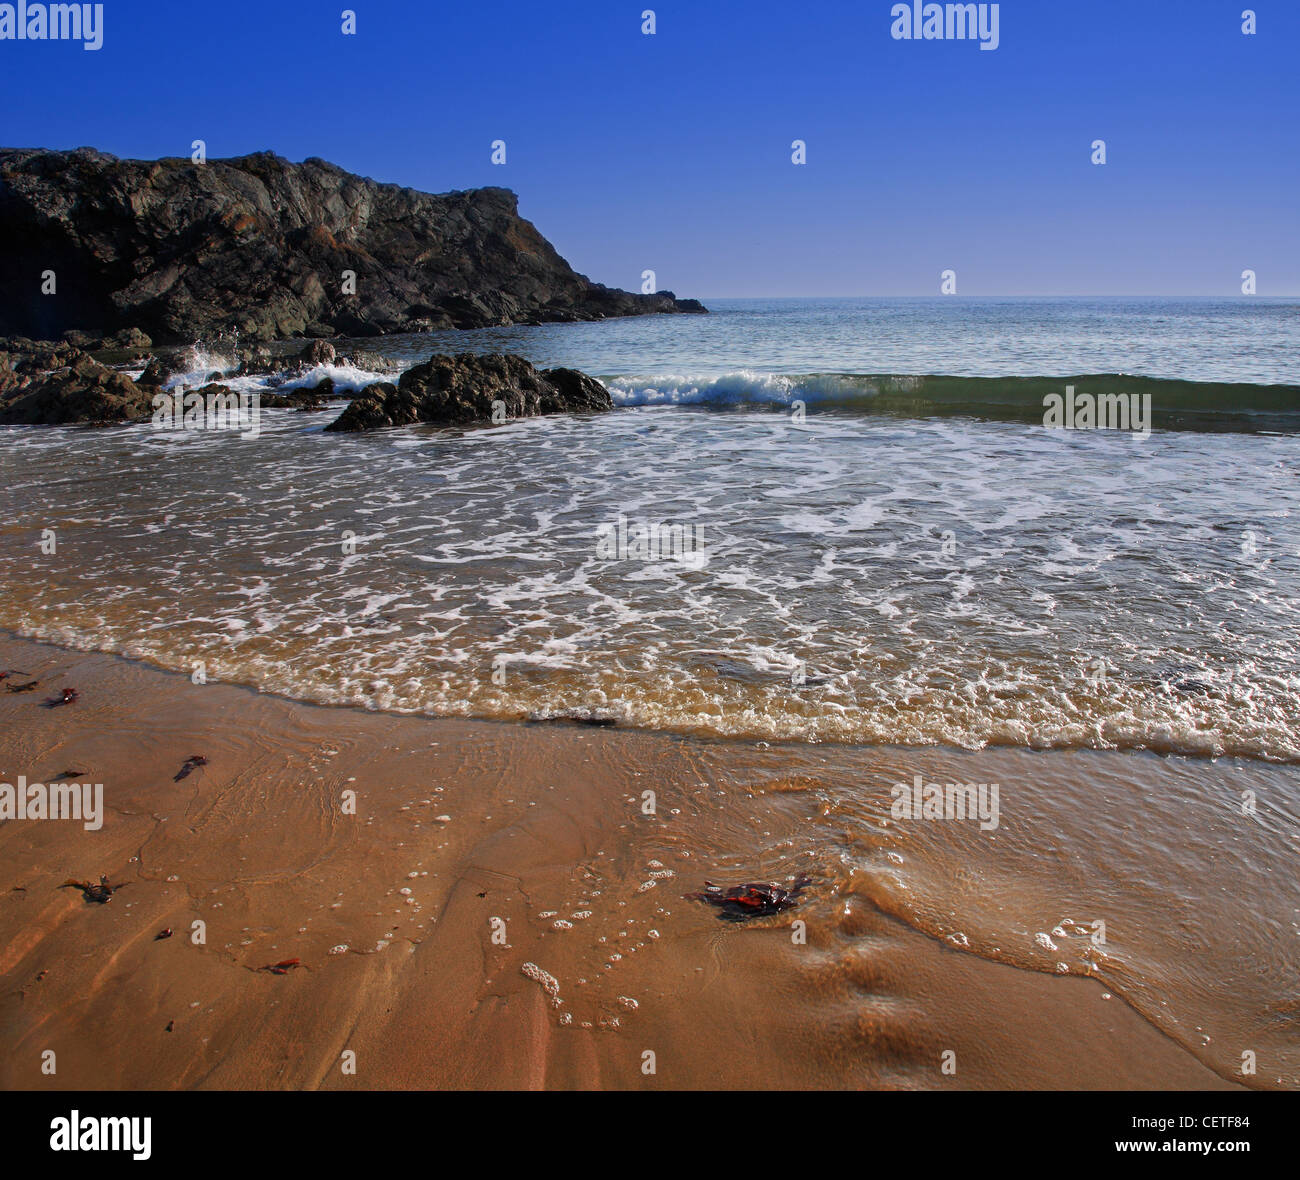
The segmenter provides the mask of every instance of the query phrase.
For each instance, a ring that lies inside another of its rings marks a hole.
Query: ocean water
[[[1300,307],[1275,300],[921,300],[717,301],[714,314],[487,330],[366,342],[406,365],[437,350],[505,350],[602,375],[619,405],[612,414],[450,430],[421,427],[350,437],[321,432],[333,415],[264,410],[259,439],[222,431],[8,429],[0,436],[0,626],[24,635],[114,652],[306,699],[380,709],[516,720],[572,716],[689,734],[825,742],[1117,748],[1293,761],[1300,758],[1300,493]],[[1067,376],[1083,392],[1151,378],[1154,432],[1044,429],[1041,390],[1064,390]],[[330,372],[341,386],[362,386],[375,375],[332,366],[300,379],[245,379],[242,389],[300,384]],[[193,356],[193,381],[223,364],[218,349]],[[902,392],[878,412],[883,380]],[[41,552],[43,529],[54,529],[57,553]]]
[[[733,376],[731,400],[761,399],[761,393],[741,394],[742,374],[771,377],[811,374],[945,374],[974,377],[1119,373],[1206,382],[1295,384],[1300,377],[1300,300],[1252,298],[1218,299],[1077,298],[1047,299],[922,297],[912,298],[706,300],[711,315],[638,317],[585,324],[498,328],[385,339],[385,351],[414,358],[436,351],[516,351],[540,366],[573,365],[620,384],[631,401],[654,400],[650,395],[635,397],[638,380],[666,395],[676,377],[683,397],[719,402],[728,396],[721,387],[709,394],[707,381]]]

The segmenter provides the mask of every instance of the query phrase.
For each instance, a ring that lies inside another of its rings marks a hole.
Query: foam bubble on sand
[[[559,994],[559,984],[556,978],[531,961],[523,964],[520,970],[524,976],[539,984],[548,997],[552,1007],[560,1007],[563,1002]]]

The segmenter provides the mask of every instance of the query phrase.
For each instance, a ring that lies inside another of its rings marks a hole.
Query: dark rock
[[[14,369],[14,357],[7,351],[0,351],[0,399],[4,398],[8,393],[22,383],[22,378]]]
[[[173,376],[178,372],[184,371],[180,366],[177,358],[164,358],[155,356],[150,358],[144,370],[136,381],[138,385],[155,389],[160,388]]]
[[[105,347],[121,349],[146,349],[152,347],[153,342],[150,336],[138,328],[130,327],[117,332],[103,342]]]
[[[372,337],[408,326],[466,328],[518,322],[593,320],[610,316],[704,310],[696,301],[679,301],[669,292],[634,294],[602,286],[575,272],[530,223],[519,216],[515,194],[497,187],[433,195],[356,176],[316,158],[295,165],[268,152],[196,166],[187,159],[130,162],[84,147],[75,151],[0,149],[0,331],[53,339],[69,329],[100,336],[134,329],[164,343],[212,339],[233,327],[247,340],[271,340],[296,335]],[[36,285],[43,269],[59,274],[58,294],[42,296]],[[343,294],[343,271],[356,275],[356,294]]]
[[[612,399],[606,387],[598,381],[577,370],[566,368],[557,368],[542,371],[541,376],[554,391],[543,395],[539,412],[543,414],[574,412],[600,412],[612,409]]]
[[[615,717],[591,712],[568,711],[528,718],[527,725],[573,725],[603,728],[613,728],[618,725]]]
[[[237,357],[240,363],[236,373],[241,376],[267,375],[279,372],[283,367],[283,363],[266,345],[257,345],[249,347],[242,347],[237,350]]]
[[[19,337],[0,341],[0,347],[11,355],[14,371],[29,375],[65,367],[82,354],[83,350],[67,342],[41,342]]]
[[[325,431],[359,431],[415,422],[419,420],[413,397],[400,391],[396,385],[388,382],[378,382],[365,387],[352,401],[338,419],[326,426]]]
[[[346,357],[342,358],[341,363],[346,363],[359,370],[370,372],[389,372],[397,367],[397,363],[375,352],[359,349],[352,349]]]
[[[502,403],[506,419],[570,412],[598,412],[612,409],[612,399],[603,384],[573,369],[539,371],[523,358],[512,355],[480,355],[465,353],[454,356],[436,355],[404,372],[396,386],[380,382],[365,388],[326,430],[351,431],[419,423],[464,424],[493,421],[494,403]]]
[[[11,369],[8,388],[0,393],[0,424],[55,424],[123,422],[143,417],[151,413],[153,389],[137,385],[126,376],[101,365],[85,353],[76,352],[60,367],[32,372]]]
[[[324,409],[326,400],[335,396],[335,387],[332,378],[326,377],[311,387],[302,387],[283,394],[265,393],[261,395],[260,405],[270,408],[293,408],[303,411],[311,411]]]
[[[228,386],[219,382],[208,382],[196,388],[184,387],[169,391],[177,420],[183,420],[185,413],[196,412],[201,404],[205,416],[222,408],[232,414],[237,412],[238,395]],[[198,403],[188,399],[202,399]]]
[[[310,369],[320,365],[328,365],[334,363],[336,356],[334,346],[324,340],[318,339],[312,341],[295,359],[296,365],[302,368]]]

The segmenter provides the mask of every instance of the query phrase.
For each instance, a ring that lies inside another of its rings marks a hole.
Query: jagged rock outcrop
[[[561,368],[540,371],[521,357],[510,355],[480,355],[465,353],[454,356],[436,355],[404,372],[396,385],[386,382],[367,386],[326,429],[332,431],[355,431],[418,423],[465,424],[493,421],[494,403],[500,402],[506,419],[561,413],[602,412],[613,408],[609,391],[598,381],[576,370]]]
[[[0,351],[0,425],[18,425],[125,422],[149,415],[156,389],[136,384],[126,375],[103,366],[83,352],[65,344],[50,348],[37,348],[24,352]]]
[[[75,151],[0,149],[0,333],[55,340],[67,332],[129,340],[186,343],[236,330],[246,339],[375,335],[403,330],[588,319],[659,312],[706,310],[695,300],[678,300],[669,292],[643,296],[601,286],[574,271],[531,223],[518,216],[516,195],[503,188],[488,188],[434,195],[357,176],[317,158],[296,165],[269,152],[197,165],[184,158],[132,162],[84,147]],[[54,294],[41,294],[46,272],[54,272]],[[355,274],[355,294],[348,293],[345,271]]]
[[[416,423],[463,424],[563,413],[600,412],[613,408],[610,394],[600,382],[574,369],[539,370],[519,356],[465,354],[454,356],[436,355],[404,372],[396,383],[384,382],[366,386],[327,430],[354,431]],[[103,364],[66,342],[50,343],[0,338],[0,425],[109,424],[151,418],[154,398],[172,384],[180,359],[152,358],[136,380]],[[300,386],[284,392],[261,391],[262,407],[318,411],[337,395],[333,378],[324,375],[311,386]],[[328,364],[333,354],[313,345],[297,356],[286,356],[277,371],[290,375],[308,372],[317,364]],[[215,372],[195,392],[203,396],[232,393]]]

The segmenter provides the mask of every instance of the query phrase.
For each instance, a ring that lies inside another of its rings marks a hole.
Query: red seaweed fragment
[[[99,904],[106,904],[115,892],[131,882],[114,885],[110,884],[107,876],[101,876],[99,884],[70,879],[58,888],[72,887],[82,891],[84,899],[88,902]]]
[[[190,756],[185,762],[180,770],[175,776],[173,781],[178,782],[185,778],[197,768],[208,765],[208,759],[204,756],[195,754]]]
[[[301,966],[300,960],[296,958],[283,960],[274,964],[264,966],[256,970],[264,971],[277,975],[284,975],[294,968]]]
[[[706,880],[704,891],[685,895],[688,899],[701,901],[716,907],[721,911],[718,917],[735,921],[781,912],[796,905],[798,896],[811,879],[801,874],[789,888],[773,883],[747,883],[725,889]]]

